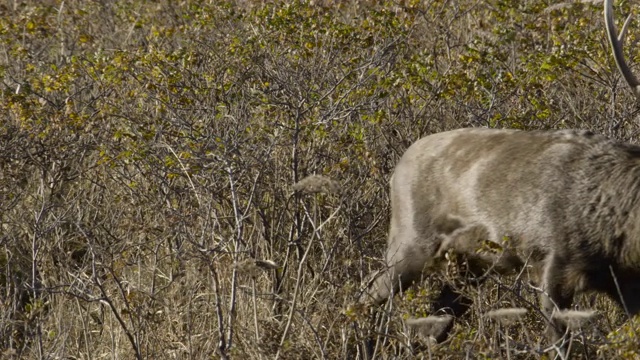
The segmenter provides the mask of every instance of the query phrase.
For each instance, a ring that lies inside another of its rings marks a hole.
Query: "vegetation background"
[[[435,132],[467,126],[531,129],[581,128],[637,144],[640,131],[636,101],[616,71],[605,37],[601,1],[483,0],[144,1],[1,1],[0,8],[0,359],[250,359],[362,358],[367,342],[378,358],[539,358],[547,345],[533,287],[524,279],[493,279],[479,289],[464,289],[477,300],[472,312],[458,322],[449,341],[436,346],[414,334],[403,319],[430,315],[429,299],[444,276],[435,276],[376,310],[353,305],[370,272],[381,269],[389,212],[387,183],[397,159],[414,140]],[[640,354],[634,325],[605,298],[583,297],[580,306],[599,310],[595,320],[576,334],[584,358],[637,358]],[[523,307],[529,312],[515,323],[496,322],[484,314],[501,307]],[[640,62],[636,48],[640,24],[633,22],[627,40],[630,64]],[[640,4],[624,0],[616,5],[617,18],[640,11]],[[324,176],[299,182],[311,174]]]

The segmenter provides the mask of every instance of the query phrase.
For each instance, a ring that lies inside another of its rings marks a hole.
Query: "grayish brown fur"
[[[427,136],[412,145],[398,163],[390,183],[392,212],[386,258],[388,268],[384,274],[378,277],[368,291],[369,301],[383,303],[391,294],[421,278],[423,271],[437,271],[439,259],[449,250],[466,257],[471,264],[471,271],[493,269],[503,272],[516,270],[526,263],[541,275],[541,302],[549,320],[554,311],[570,308],[575,293],[590,291],[605,293],[624,307],[632,315],[640,312],[640,147],[615,141],[583,131],[526,131],[483,129],[461,129]],[[469,306],[449,288],[445,288],[436,306],[447,308],[456,316]],[[504,249],[503,254],[477,253],[477,244],[487,240]],[[549,329],[552,340],[560,339],[565,329],[562,324],[553,324]]]
[[[559,340],[566,330],[566,325],[553,319],[553,312],[569,308],[576,293],[590,291],[605,293],[620,304],[630,316],[640,313],[640,147],[613,141],[582,131],[523,132],[514,130],[462,129],[428,136],[414,143],[402,157],[391,180],[391,199],[392,213],[386,257],[387,269],[367,291],[367,300],[382,303],[393,293],[417,280],[426,272],[436,272],[446,253],[453,252],[466,261],[467,271],[463,273],[481,279],[488,271],[509,272],[528,264],[542,286],[541,300],[548,320],[551,340]],[[625,61],[622,48],[630,16],[618,34],[614,23],[612,0],[604,0],[604,14],[606,31],[617,67],[632,91],[640,100],[640,83]],[[435,304],[436,309],[444,309],[453,315],[459,315],[469,307],[471,301],[446,284]],[[437,340],[442,340],[451,327],[449,322]]]

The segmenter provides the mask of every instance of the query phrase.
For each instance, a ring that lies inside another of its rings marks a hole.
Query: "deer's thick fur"
[[[390,183],[392,213],[386,258],[388,269],[375,280],[368,292],[368,298],[375,303],[382,303],[394,292],[420,278],[423,272],[435,271],[446,251],[454,251],[467,259],[471,272],[477,274],[490,268],[503,272],[529,266],[540,275],[541,297],[544,310],[549,317],[553,311],[570,307],[575,293],[589,290],[605,293],[622,305],[631,315],[640,312],[640,147],[615,141],[583,131],[527,131],[482,129],[460,129],[428,136],[411,145],[398,163]],[[446,288],[438,305],[450,309],[454,314],[469,305]],[[501,254],[486,255],[477,249],[488,242],[504,250]],[[565,328],[555,323],[550,329],[552,339],[559,339]]]

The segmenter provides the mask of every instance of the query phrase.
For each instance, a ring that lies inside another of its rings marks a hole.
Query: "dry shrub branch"
[[[236,358],[364,358],[372,332],[380,338],[373,350],[383,358],[411,358],[421,354],[454,359],[466,354],[491,358],[509,356],[494,345],[493,330],[480,318],[469,317],[446,346],[416,344],[404,327],[401,314],[429,317],[430,284],[443,280],[436,276],[390,303],[374,325],[367,310],[353,305],[366,273],[381,267],[388,217],[387,183],[396,161],[409,144],[428,133],[465,126],[513,127],[527,129],[582,128],[637,142],[638,128],[634,101],[619,82],[605,43],[599,5],[577,3],[551,9],[546,2],[456,1],[153,1],[54,1],[0,3],[0,233],[0,358],[92,358],[185,359]],[[525,356],[537,356],[541,337],[524,329],[541,327],[531,288],[519,279],[498,279],[468,294],[478,298],[476,315],[501,306],[531,309],[523,319],[527,326],[510,328],[508,342]],[[617,327],[625,315],[609,311],[610,304],[600,298],[592,304],[606,315],[585,338],[585,349],[604,357],[638,353],[628,342],[635,330]]]

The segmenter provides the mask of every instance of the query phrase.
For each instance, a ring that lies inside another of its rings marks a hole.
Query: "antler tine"
[[[605,0],[605,4],[604,15],[606,28],[609,41],[611,45],[613,54],[617,67],[634,94],[640,101],[640,83],[631,70],[625,60],[622,48],[627,29],[631,19],[631,16],[628,17],[623,25],[621,33],[618,36],[613,17],[613,7],[612,0]]]
[[[624,41],[626,36],[626,33],[628,26],[630,23],[632,19],[632,14],[629,14],[627,18],[624,23],[620,33],[618,37],[618,40],[621,45],[624,45]]]

